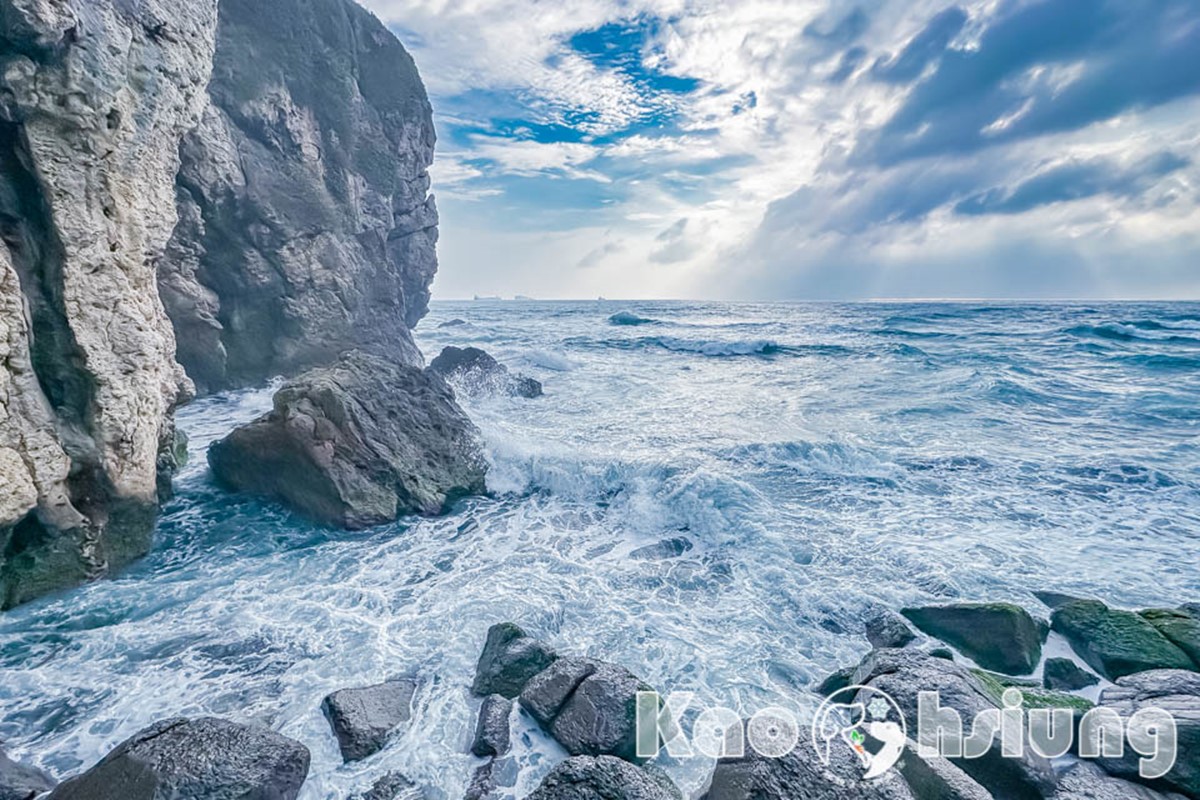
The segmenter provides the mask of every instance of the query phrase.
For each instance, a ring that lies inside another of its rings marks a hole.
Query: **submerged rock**
[[[378,779],[369,790],[364,793],[352,796],[351,800],[425,800],[425,792],[400,772],[391,772]]]
[[[1064,658],[1048,658],[1045,663],[1043,669],[1043,684],[1045,688],[1055,690],[1074,691],[1095,685],[1099,682],[1099,678],[1076,665],[1072,660]]]
[[[1047,634],[1046,625],[1035,621],[1023,608],[1007,603],[963,603],[945,606],[903,609],[902,614],[921,630],[957,648],[985,669],[1012,674],[1028,674],[1035,669],[1040,659],[1042,646]]]
[[[623,760],[609,756],[590,757],[578,756],[562,761],[526,800],[683,800],[680,791],[662,774],[635,766]]]
[[[881,607],[877,607],[870,610],[864,620],[865,634],[870,644],[875,648],[902,648],[911,643],[916,637],[902,617],[891,610]]]
[[[439,378],[421,370],[374,355],[354,351],[332,367],[313,370],[287,384],[275,394],[273,412],[237,430],[210,448],[208,457],[216,477],[229,487],[285,502],[323,523],[349,528],[361,528],[391,521],[406,513],[441,514],[455,498],[484,491],[485,466],[477,430],[455,402],[451,389]]]
[[[512,700],[499,694],[493,694],[485,698],[481,706],[471,751],[476,757],[503,756],[510,749],[510,716],[512,709]]]
[[[474,347],[462,348],[448,346],[429,364],[429,370],[461,387],[470,394],[507,394],[531,399],[542,396],[543,390],[541,383],[525,376],[511,374],[507,367],[497,361],[483,350]]]
[[[309,772],[310,753],[302,744],[267,729],[254,728],[212,718],[174,719],[158,722],[127,740],[90,770],[61,784],[47,800],[179,800],[183,798],[237,798],[241,800],[294,800]]]
[[[337,738],[345,762],[360,760],[374,754],[383,748],[392,732],[401,724],[411,719],[411,703],[418,684],[414,681],[402,678],[367,687],[340,690],[327,696],[322,703],[322,708]]]
[[[1150,622],[1133,612],[1111,609],[1099,601],[1079,600],[1060,605],[1052,616],[1052,629],[1063,635],[1089,666],[1111,681],[1124,676],[1155,669],[1194,669],[1195,665],[1184,652],[1170,641]]]
[[[53,789],[56,783],[41,770],[12,761],[0,748],[0,800],[28,800]]]
[[[648,561],[653,560],[666,560],[678,558],[691,551],[694,546],[691,540],[686,537],[675,537],[668,539],[663,539],[656,543],[638,548],[632,551],[629,556],[631,559]]]
[[[486,642],[477,665],[472,691],[478,695],[498,694],[509,699],[516,698],[533,677],[551,665],[558,658],[554,651],[531,637],[520,627],[512,623],[501,623],[491,627],[488,632]]]

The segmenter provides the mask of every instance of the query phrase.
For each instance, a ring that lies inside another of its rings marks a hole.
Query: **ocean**
[[[811,711],[817,681],[868,652],[860,621],[864,608],[956,600],[1010,600],[1046,616],[1030,591],[1050,588],[1136,608],[1200,600],[1200,303],[1073,304],[574,302],[437,302],[416,335],[428,358],[447,345],[476,345],[546,386],[543,399],[463,398],[487,443],[490,496],[461,502],[443,519],[412,519],[364,532],[325,531],[278,507],[226,494],[211,485],[203,454],[209,443],[270,407],[270,387],[207,398],[180,410],[179,424],[191,437],[191,459],[160,522],[155,551],[114,578],[34,602],[0,616],[0,736],[11,755],[63,776],[88,766],[137,730],[162,717],[214,715],[269,725],[309,746],[314,762],[302,798],[342,798],[397,769],[449,800],[457,800],[479,760],[466,754],[475,718],[469,687],[488,625],[514,620],[563,652],[592,655],[625,665],[662,691],[695,691],[698,701],[750,712],[772,705]],[[421,677],[414,722],[380,755],[344,766],[319,704],[328,692],[403,674]],[[500,773],[521,798],[563,753],[528,720],[518,719],[514,753]],[[685,790],[698,789],[711,764],[699,758],[666,764]],[[641,549],[675,539],[664,559]]]

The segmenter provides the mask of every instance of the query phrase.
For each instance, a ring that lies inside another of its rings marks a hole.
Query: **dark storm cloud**
[[[879,58],[871,69],[872,76],[881,81],[892,83],[908,83],[920,77],[929,64],[940,58],[951,42],[962,30],[968,19],[968,14],[959,7],[951,7],[934,16],[924,29],[911,40],[898,55],[890,58]]]

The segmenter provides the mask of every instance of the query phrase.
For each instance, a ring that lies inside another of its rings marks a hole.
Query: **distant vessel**
[[[474,298],[475,301],[499,301],[503,299],[498,296],[485,296],[475,295]]]
[[[514,301],[534,301],[535,298],[519,294],[514,296]]]

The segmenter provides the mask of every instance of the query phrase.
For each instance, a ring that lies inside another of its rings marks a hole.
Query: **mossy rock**
[[[1196,668],[1200,668],[1200,616],[1183,610],[1161,609],[1149,609],[1138,613],[1149,622],[1167,639],[1191,658]]]
[[[902,614],[923,632],[953,646],[985,669],[1016,675],[1031,673],[1040,661],[1042,646],[1048,632],[1045,624],[1033,619],[1025,609],[1010,603],[962,603],[950,605],[903,609]]]
[[[1043,684],[1045,688],[1053,690],[1077,690],[1096,685],[1099,681],[1098,677],[1078,666],[1074,661],[1064,658],[1048,658],[1043,667]]]
[[[1145,618],[1134,612],[1111,609],[1099,601],[1081,600],[1062,605],[1052,616],[1052,629],[1063,635],[1087,664],[1103,676],[1113,681],[1125,676],[1154,669],[1196,670],[1196,666],[1184,651],[1175,645]]]
[[[1020,689],[1022,696],[1022,708],[1026,710],[1037,709],[1069,709],[1077,715],[1085,713],[1094,707],[1094,703],[1083,697],[1068,693],[1044,689],[1024,682],[1008,680],[1005,676],[978,669],[971,669],[972,673],[980,683],[988,697],[994,701],[997,706],[1003,706],[1003,693],[1010,688]]]

